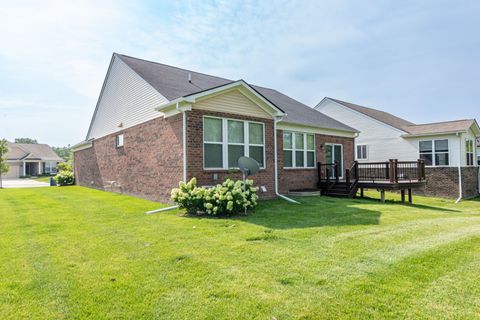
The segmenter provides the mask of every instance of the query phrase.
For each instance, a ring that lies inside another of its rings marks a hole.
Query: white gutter
[[[456,201],[456,203],[459,203],[462,199],[463,195],[462,184],[462,172],[461,168],[462,156],[462,138],[461,134],[457,134],[459,136],[460,146],[459,144],[460,156],[458,166],[459,185],[459,196]]]
[[[278,188],[278,166],[277,153],[278,155],[277,148],[277,122],[281,120],[282,119],[275,118],[274,121],[274,174],[274,178],[275,194],[279,197],[285,200],[293,203],[300,204],[300,203],[279,193]]]

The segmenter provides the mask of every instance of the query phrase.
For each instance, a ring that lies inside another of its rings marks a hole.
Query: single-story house
[[[386,112],[331,98],[326,97],[314,108],[321,112],[359,130],[360,134],[355,140],[355,158],[360,162],[375,162],[387,159],[399,159],[410,161],[421,159],[425,161],[426,169],[426,184],[422,192],[427,195],[450,197],[473,197],[479,194],[479,180],[480,149],[475,146],[479,141],[480,129],[476,120],[472,119],[422,124],[416,124]]]
[[[57,170],[57,166],[59,162],[64,162],[64,160],[57,155],[49,145],[45,144],[30,144],[12,143],[8,142],[7,164],[9,165],[9,171],[2,176],[5,178],[18,178],[24,176],[35,176],[43,174],[56,174]]]
[[[254,177],[255,183],[260,186],[262,198],[274,198],[293,189],[318,187],[317,162],[336,161],[343,167],[349,167],[354,161],[354,140],[358,131],[276,90],[250,84],[243,80],[231,80],[119,54],[114,53],[85,139],[74,146],[74,167],[77,184],[102,189],[114,185],[125,193],[160,201],[169,201],[170,190],[181,182],[196,176],[199,185],[214,185],[227,177],[242,178],[236,166],[239,156],[248,156],[257,160],[262,169]]]

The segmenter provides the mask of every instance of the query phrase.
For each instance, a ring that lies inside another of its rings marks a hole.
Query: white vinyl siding
[[[205,116],[203,123],[203,142],[204,158],[203,156],[204,169],[228,169],[237,167],[237,162],[239,157],[244,156],[253,158],[259,163],[261,168],[265,168],[265,134],[264,123],[258,122]]]
[[[251,116],[253,117],[270,119],[273,117],[248,98],[239,91],[237,90],[232,90],[209,98],[206,98],[195,103],[193,107],[196,109],[226,113]]]
[[[360,131],[359,135],[355,140],[356,145],[368,145],[368,159],[365,160],[359,159],[359,162],[382,162],[391,159],[397,159],[403,161],[414,161],[418,159],[419,155],[419,141],[426,140],[435,140],[448,139],[449,151],[449,166],[465,165],[465,155],[463,143],[460,143],[459,135],[451,134],[442,134],[434,136],[425,137],[405,138],[401,136],[407,133],[383,123],[365,115],[350,109],[330,100],[326,99],[316,106],[317,110]]]
[[[156,107],[169,101],[159,93],[122,61],[118,58],[114,57],[101,95],[99,99],[98,104],[87,139],[103,137],[107,135],[161,116],[162,114],[155,110]]]

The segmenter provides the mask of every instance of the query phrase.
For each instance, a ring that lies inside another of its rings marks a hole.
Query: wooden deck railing
[[[396,159],[390,159],[389,161],[383,162],[368,162],[360,163],[355,161],[351,168],[345,170],[345,174],[344,177],[347,183],[347,186],[356,181],[377,181],[395,183],[403,181],[420,181],[425,180],[425,164],[423,160],[411,161],[399,161]],[[339,167],[338,163],[323,164],[319,162],[317,165],[319,182],[334,180],[338,183],[339,177]]]

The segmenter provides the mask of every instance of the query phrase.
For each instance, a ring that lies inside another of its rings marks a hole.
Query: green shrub
[[[57,164],[57,169],[59,172],[62,171],[68,171],[73,172],[73,167],[71,163],[67,162],[61,162]]]
[[[56,183],[60,186],[73,185],[74,183],[74,175],[72,171],[60,171],[55,177],[55,179]]]
[[[195,178],[192,178],[188,183],[180,182],[179,187],[172,190],[171,195],[172,200],[182,208],[186,210],[188,214],[195,214],[204,213],[210,215],[235,214],[253,209],[257,204],[258,195],[257,197],[258,188],[253,187],[253,180],[246,180],[245,186],[243,180],[234,181],[230,179],[226,179],[223,183],[211,188],[197,187]]]

